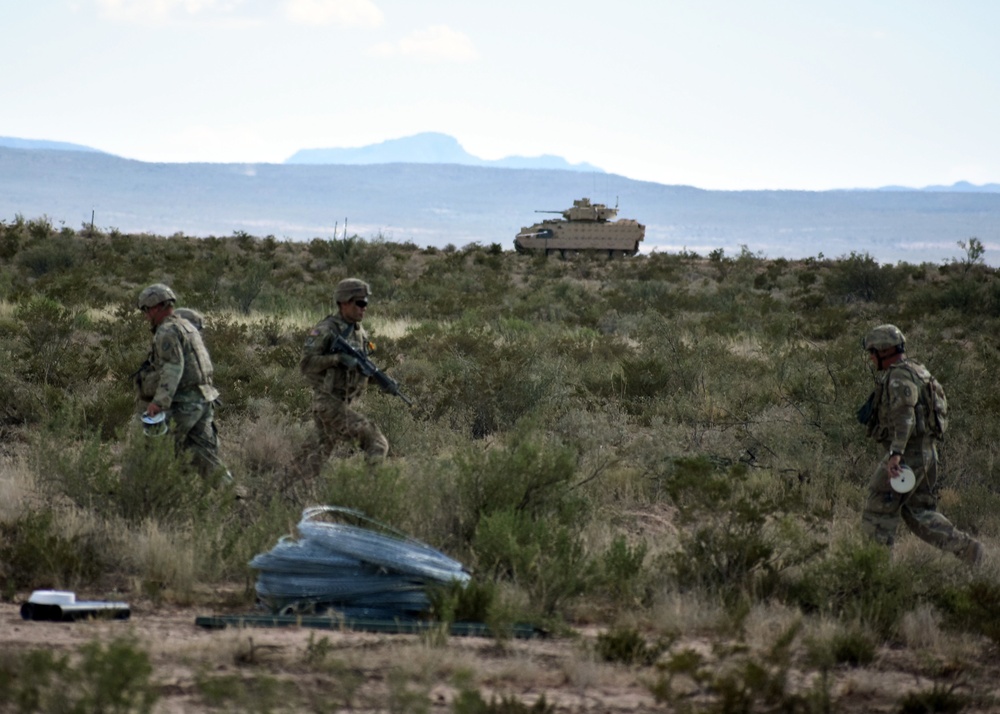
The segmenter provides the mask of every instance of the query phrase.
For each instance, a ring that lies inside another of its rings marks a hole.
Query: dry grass
[[[29,504],[40,501],[40,497],[37,491],[37,480],[34,472],[21,458],[5,457],[0,460],[0,522],[11,522],[16,520],[27,508]]]
[[[136,532],[131,533],[124,540],[127,557],[136,575],[137,584],[136,591],[180,605],[191,605],[196,577],[196,548],[189,533],[166,530],[153,520],[146,520]]]

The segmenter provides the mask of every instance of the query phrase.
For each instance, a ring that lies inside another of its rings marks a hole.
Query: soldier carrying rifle
[[[337,313],[327,316],[310,331],[304,346],[299,368],[314,391],[312,409],[316,430],[305,445],[301,469],[303,476],[312,477],[318,475],[337,442],[344,441],[357,442],[369,459],[384,459],[390,448],[387,439],[373,422],[353,409],[351,403],[362,395],[370,378],[375,380],[384,391],[399,396],[409,404],[409,400],[400,392],[397,383],[375,367],[367,357],[374,348],[361,324],[371,296],[370,286],[362,280],[350,278],[339,282],[333,295],[338,307]]]

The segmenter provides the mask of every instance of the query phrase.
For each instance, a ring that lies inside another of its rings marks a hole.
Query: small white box
[[[76,601],[76,597],[74,592],[70,591],[44,590],[35,590],[31,595],[28,601],[33,604],[52,605],[73,605]]]

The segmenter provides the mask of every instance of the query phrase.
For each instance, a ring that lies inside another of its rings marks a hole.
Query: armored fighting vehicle
[[[618,207],[610,208],[601,203],[592,204],[588,197],[573,201],[573,207],[560,211],[536,211],[536,213],[556,213],[562,215],[562,219],[547,219],[528,227],[522,227],[514,241],[515,249],[521,253],[542,252],[546,254],[557,253],[565,257],[581,252],[606,252],[609,257],[635,255],[639,249],[639,242],[644,239],[645,226],[632,219],[611,220],[617,216]]]

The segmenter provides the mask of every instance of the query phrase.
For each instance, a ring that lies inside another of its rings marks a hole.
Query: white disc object
[[[905,465],[901,465],[899,474],[890,478],[890,485],[893,490],[898,493],[908,493],[913,490],[916,484],[916,478],[914,473],[911,468]]]

